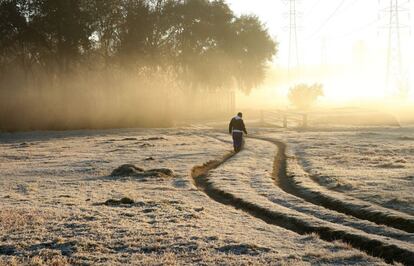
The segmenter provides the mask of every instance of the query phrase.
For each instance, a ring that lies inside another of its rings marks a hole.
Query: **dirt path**
[[[230,205],[268,223],[282,227],[301,234],[316,233],[323,239],[328,241],[341,240],[348,243],[354,247],[364,251],[370,255],[379,257],[390,263],[396,261],[408,265],[414,265],[414,254],[411,241],[406,243],[400,240],[388,241],[389,235],[387,237],[375,235],[342,225],[336,225],[331,222],[325,221],[319,217],[300,212],[262,198],[257,192],[246,189],[249,193],[240,193],[239,190],[232,190],[224,187],[213,180],[210,175],[212,171],[219,168],[231,160],[237,160],[233,153],[224,155],[222,159],[208,162],[201,166],[194,167],[191,174],[196,186],[214,200],[223,204]],[[278,151],[274,161],[273,178],[279,182],[275,183],[282,188],[286,193],[297,196],[318,206],[323,204],[311,201],[297,193],[291,186],[286,173],[286,167],[287,161],[284,144],[275,140],[263,139],[278,146]],[[342,212],[340,208],[327,208]],[[374,227],[376,225],[368,225],[369,226]]]
[[[278,147],[279,151],[276,157],[274,166],[275,170],[274,178],[276,183],[280,187],[286,192],[294,195],[312,203],[342,213],[353,216],[357,218],[370,221],[377,224],[381,224],[411,233],[414,233],[414,217],[407,214],[403,213],[347,196],[342,195],[338,192],[330,191],[316,184],[313,180],[309,179],[305,180],[304,177],[289,177],[287,173],[287,167],[286,144],[277,140],[265,138],[258,138],[272,143]]]

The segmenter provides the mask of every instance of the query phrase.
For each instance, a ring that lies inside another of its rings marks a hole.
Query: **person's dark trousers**
[[[234,150],[235,152],[239,152],[241,150],[243,138],[243,133],[241,132],[233,132],[232,134]]]

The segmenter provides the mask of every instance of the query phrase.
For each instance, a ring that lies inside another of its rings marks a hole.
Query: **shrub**
[[[297,108],[303,110],[307,110],[311,108],[314,104],[319,96],[323,96],[324,95],[323,91],[323,87],[322,84],[320,84],[316,83],[312,85],[304,84],[302,83],[290,88],[288,96],[289,101]]]

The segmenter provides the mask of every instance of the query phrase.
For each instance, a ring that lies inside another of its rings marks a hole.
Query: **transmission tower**
[[[387,21],[385,27],[388,33],[386,72],[386,94],[389,96],[407,97],[409,91],[408,84],[408,79],[407,72],[404,65],[402,47],[402,30],[410,27],[402,22],[404,19],[409,17],[409,10],[403,7],[407,2],[405,0],[403,5],[401,0],[388,0],[387,7],[383,11],[385,12]]]
[[[298,2],[300,1],[294,0],[287,0],[283,1],[288,5],[288,10],[287,14],[288,20],[289,44],[288,59],[288,63],[289,81],[291,78],[291,72],[292,68],[298,68],[300,65],[299,55],[298,34],[299,27],[298,24],[298,17],[302,14],[298,10]]]

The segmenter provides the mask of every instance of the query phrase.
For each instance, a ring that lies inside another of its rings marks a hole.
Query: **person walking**
[[[243,131],[246,135],[247,133],[242,117],[242,113],[240,111],[236,116],[232,118],[229,124],[229,133],[232,134],[234,151],[238,152],[241,150],[243,142]]]

